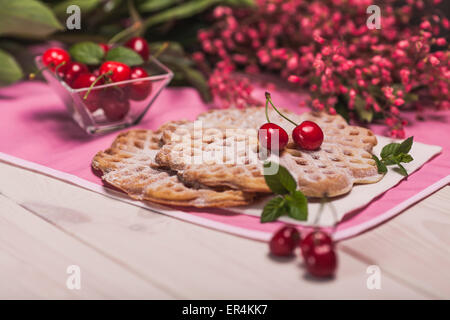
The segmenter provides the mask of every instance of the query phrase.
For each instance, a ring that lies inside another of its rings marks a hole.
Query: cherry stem
[[[297,124],[282,114],[274,105],[271,99],[271,97],[270,93],[266,92],[265,91],[266,102],[267,104],[267,100],[268,101],[277,113],[286,120],[293,124],[293,125],[297,126]]]
[[[93,88],[98,82],[101,79],[112,74],[114,72],[110,70],[107,72],[102,74],[98,77],[97,78],[91,85],[86,93],[83,98],[85,101],[88,97],[88,96]]]
[[[332,228],[332,232],[333,234],[336,230],[338,225],[338,218],[337,211],[335,207],[332,202],[329,201],[328,195],[325,191],[321,199],[319,210],[313,224],[316,225],[316,229],[319,229],[318,224],[324,209],[325,204],[327,204],[331,207],[332,215],[333,213],[334,223]]]
[[[67,63],[65,62],[67,61],[64,61],[62,62],[55,67],[55,73],[56,77],[60,78],[58,74],[58,70]]]
[[[30,80],[34,79],[36,76],[40,74],[44,71],[50,69],[50,66],[45,66],[39,69],[34,73],[30,73],[28,77],[29,77]],[[62,62],[56,66],[55,71],[56,76],[59,78],[57,72],[59,69],[61,67],[66,64],[66,61],[64,61]],[[53,67],[53,64],[52,65]]]
[[[269,117],[268,114],[268,99],[266,99],[265,110],[265,115],[268,123],[270,123]]]

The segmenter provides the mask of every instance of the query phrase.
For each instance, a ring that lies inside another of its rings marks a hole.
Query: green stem
[[[164,42],[155,54],[153,54],[153,58],[157,59],[169,46],[169,42]]]
[[[129,27],[121,31],[112,37],[108,42],[108,44],[114,44],[127,37],[132,34],[138,30],[142,27],[142,23],[140,22],[136,22]]]
[[[265,110],[265,115],[268,123],[270,123],[269,117],[268,114],[268,99],[266,99]]]
[[[65,62],[67,61],[64,61],[62,62],[56,66],[55,70],[55,74],[57,78],[60,78],[58,74],[58,70],[67,63]]]
[[[269,101],[269,102],[274,109],[280,116],[294,125],[297,126],[297,124],[282,114],[274,105],[271,99],[271,97],[270,93],[266,92],[265,94],[266,98],[266,102]]]
[[[100,75],[91,85],[86,93],[83,98],[85,101],[88,97],[88,96],[93,88],[98,82],[101,79],[107,76],[112,74],[113,73],[111,70],[105,73]]]
[[[50,66],[45,66],[40,69],[38,69],[35,73],[31,73],[29,74],[29,78],[30,80],[34,79],[37,75],[41,74],[43,71],[51,69],[50,68]],[[59,68],[66,64],[66,62],[64,61],[62,62],[56,66],[55,70],[55,74],[58,79],[59,79],[57,72]],[[53,64],[52,65],[53,67]]]

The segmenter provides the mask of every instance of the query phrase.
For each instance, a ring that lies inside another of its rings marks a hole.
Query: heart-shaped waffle
[[[176,170],[183,181],[190,183],[198,183],[210,186],[224,186],[249,192],[271,192],[263,178],[262,163],[258,156],[257,129],[266,121],[263,107],[242,109],[213,110],[199,116],[198,120],[202,122],[202,129],[196,130],[196,123],[169,124],[162,128],[164,145],[156,156],[156,160],[160,165]],[[341,116],[322,113],[306,113],[299,115],[284,111],[285,115],[297,123],[307,120],[315,121],[324,131],[324,141],[320,149],[315,151],[300,150],[291,139],[286,148],[279,157],[279,163],[287,168],[296,179],[300,190],[309,197],[321,197],[325,194],[331,197],[349,192],[355,183],[372,183],[380,180],[383,176],[378,174],[376,165],[371,156],[371,151],[377,142],[372,132],[364,128],[348,125]],[[269,114],[271,120],[290,132],[294,126],[271,110]]]
[[[160,147],[161,133],[148,130],[130,130],[130,131],[119,134],[109,149],[97,153],[92,162],[94,168],[103,172],[102,180],[124,191],[131,197],[138,200],[147,200],[158,203],[170,205],[204,207],[225,207],[249,204],[253,200],[254,194],[237,190],[213,189],[206,187],[193,188],[180,181],[175,173],[162,169],[154,162],[154,158]]]

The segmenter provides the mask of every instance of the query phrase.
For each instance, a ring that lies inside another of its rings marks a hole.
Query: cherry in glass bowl
[[[121,82],[97,85],[88,93],[89,87],[74,89],[56,74],[47,70],[43,71],[43,76],[58,95],[76,123],[89,134],[96,135],[128,127],[139,123],[143,118],[148,110],[155,101],[160,93],[169,83],[173,77],[173,72],[156,59],[151,57],[148,62],[141,66],[149,76],[143,78],[133,79]],[[42,57],[39,55],[36,59],[36,64],[39,69],[43,68]]]

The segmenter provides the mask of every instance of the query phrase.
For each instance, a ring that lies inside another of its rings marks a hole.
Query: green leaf
[[[103,49],[97,44],[93,42],[81,42],[74,45],[70,48],[69,52],[72,58],[76,61],[81,62],[85,64],[92,65],[96,65],[100,64],[104,55]]]
[[[350,122],[350,118],[349,111],[347,104],[344,97],[342,96],[341,95],[338,99],[338,101],[334,107],[337,113],[343,117],[346,121],[348,123]]]
[[[182,0],[147,0],[140,4],[139,9],[142,12],[152,12],[164,9],[171,6],[182,2]]]
[[[279,194],[284,194],[291,193],[295,192],[296,188],[296,183],[294,179],[287,169],[280,165],[279,166],[277,173],[272,175],[268,174],[266,169],[274,165],[272,162],[267,162],[263,164],[264,170],[264,174],[265,182],[274,193]]]
[[[281,197],[276,197],[267,202],[267,203],[263,209],[263,210],[260,221],[262,223],[274,221],[284,213],[286,212],[285,204],[285,200]]]
[[[366,109],[366,103],[360,96],[356,96],[355,99],[355,103],[354,105],[358,115],[360,119],[370,123],[372,122],[374,113],[372,109]]]
[[[144,63],[143,59],[142,58],[139,54],[132,50],[131,49],[119,46],[109,50],[107,54],[105,59],[111,61],[115,61],[123,63],[128,65],[129,66],[134,66],[139,65]]]
[[[398,156],[390,155],[382,159],[383,163],[386,165],[393,165],[399,163],[399,161],[397,157]]]
[[[378,173],[383,174],[387,173],[387,168],[385,164],[381,161],[379,159],[376,155],[372,155],[372,159],[375,160],[375,161],[377,165]]]
[[[164,50],[164,57],[165,55],[174,56],[178,56],[182,57],[185,56],[184,48],[183,47],[180,43],[172,41],[168,42],[162,41],[164,42],[155,42],[149,43],[150,51],[154,53],[160,51],[162,47],[166,45],[166,43],[168,43],[168,47]]]
[[[212,100],[212,98],[209,86],[207,81],[203,74],[197,70],[189,67],[184,67],[183,70],[184,75],[187,82],[195,88],[197,89],[201,96],[203,100],[203,101],[208,102]]]
[[[98,7],[98,6],[101,2],[101,0],[68,0],[60,2],[53,7],[53,12],[59,17],[66,19],[68,16],[67,12],[67,8],[71,5],[76,5],[81,8],[80,9],[81,13],[84,14],[91,12],[93,10]]]
[[[399,166],[396,168],[394,168],[395,171],[403,175],[404,176],[408,176],[408,174],[405,168],[399,163],[397,165]]]
[[[44,37],[58,30],[63,30],[63,27],[56,18],[51,10],[47,6],[36,0],[0,0],[0,35],[14,36],[28,38],[39,38]]]
[[[419,95],[414,93],[406,93],[404,99],[406,103],[408,103],[415,102],[419,100]]]
[[[407,154],[410,150],[412,146],[413,142],[413,135],[402,142],[397,149],[395,153],[395,155],[397,155],[401,153]]]
[[[221,2],[221,0],[192,0],[190,1],[168,9],[156,14],[151,16],[145,20],[144,24],[145,28],[149,28],[149,27],[169,21],[179,20],[191,17],[200,13],[211,7],[217,3]]]
[[[21,68],[16,61],[13,56],[5,51],[0,49],[0,64],[1,68],[0,75],[0,85],[7,85],[15,82],[19,80],[23,77],[23,73]]]
[[[399,161],[398,162],[408,163],[414,160],[412,156],[408,154],[401,154],[397,156]]]
[[[254,0],[225,0],[226,4],[232,6],[242,7],[246,6],[248,7],[255,6],[255,4]]]
[[[400,145],[399,143],[391,143],[387,145],[383,147],[383,148],[380,155],[382,159],[386,158],[391,155],[395,155],[396,152]]]
[[[292,194],[284,196],[288,205],[288,216],[294,219],[298,220],[303,221],[307,220],[308,216],[308,212],[307,199],[301,191],[294,191]]]
[[[278,176],[280,181],[284,188],[288,190],[291,193],[295,192],[297,187],[296,181],[286,168],[280,165],[279,167]]]

